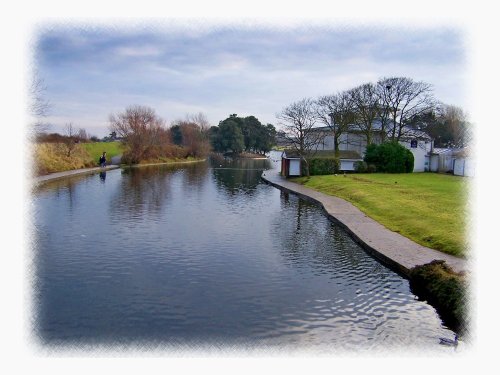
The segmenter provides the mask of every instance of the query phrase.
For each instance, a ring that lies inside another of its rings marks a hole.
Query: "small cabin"
[[[288,178],[289,177],[301,176],[302,159],[298,153],[288,150],[287,150],[282,153],[281,164],[281,175]]]
[[[302,166],[302,159],[296,151],[290,150],[286,150],[282,153],[281,166],[281,175],[285,177],[292,177],[301,176]],[[336,156],[339,160],[339,170],[342,172],[350,172],[356,170],[356,163],[363,160],[356,151],[340,150]],[[319,150],[319,151],[314,152],[313,157],[319,158],[326,157],[335,157],[335,153],[328,151]]]

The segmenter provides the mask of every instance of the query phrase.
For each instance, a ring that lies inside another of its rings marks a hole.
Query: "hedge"
[[[309,166],[309,175],[326,175],[338,173],[340,169],[340,162],[338,158],[332,157],[312,157],[307,159]],[[305,163],[302,163],[303,173],[305,176]]]

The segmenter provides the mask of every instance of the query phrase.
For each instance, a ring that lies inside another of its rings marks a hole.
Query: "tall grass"
[[[96,166],[95,162],[89,154],[81,144],[76,145],[72,151],[70,156],[67,156],[67,147],[61,143],[35,143],[33,150],[34,155],[33,160],[33,171],[35,175],[43,175],[51,173]]]
[[[299,178],[294,180],[316,190],[342,198],[352,203],[362,211],[391,230],[399,233],[425,246],[457,256],[465,256],[468,248],[467,227],[467,178],[431,173],[389,174],[380,174],[350,174],[345,176],[315,176],[308,178]]]

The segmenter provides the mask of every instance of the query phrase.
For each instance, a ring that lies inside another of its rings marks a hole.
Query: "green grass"
[[[315,176],[297,178],[292,180],[324,193],[340,197],[352,203],[367,215],[376,220],[391,230],[399,233],[422,245],[447,253],[463,257],[467,254],[467,178],[456,176],[428,173],[412,173],[408,174],[359,174]]]
[[[107,160],[110,161],[113,156],[119,155],[123,153],[123,147],[122,143],[118,141],[112,142],[105,142],[85,143],[81,143],[85,149],[96,163],[97,164],[100,157],[105,150],[107,154]]]

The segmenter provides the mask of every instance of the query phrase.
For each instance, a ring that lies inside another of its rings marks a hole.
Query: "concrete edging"
[[[280,176],[268,175],[264,172],[261,177],[263,181],[285,192],[294,194],[307,201],[317,204],[322,208],[329,220],[341,226],[363,249],[383,263],[406,278],[410,278],[410,270],[416,266],[427,264],[435,260],[444,260],[449,267],[459,273],[466,273],[470,271],[468,262],[464,259],[440,252],[420,245],[401,235],[386,228],[381,224],[370,218],[349,202],[334,196],[330,196],[287,180]]]
[[[73,176],[78,175],[98,173],[99,172],[113,170],[121,167],[118,165],[111,165],[103,168],[100,167],[88,168],[74,170],[59,172],[54,173],[42,176],[36,177],[34,179],[35,184],[38,184],[46,182]]]

